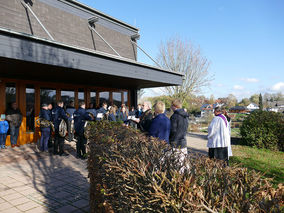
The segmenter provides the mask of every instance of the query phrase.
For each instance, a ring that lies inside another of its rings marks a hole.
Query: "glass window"
[[[124,103],[127,107],[128,105],[128,92],[123,92],[124,98]]]
[[[33,86],[31,85],[27,85],[26,90],[26,131],[29,132],[34,132],[35,116],[35,90]]]
[[[96,92],[95,91],[91,91],[90,96],[91,102],[90,102],[93,106],[93,108],[96,108],[97,107],[96,98]]]
[[[109,106],[109,92],[100,92],[99,95],[99,100],[101,106],[103,102],[106,102]]]
[[[83,101],[85,101],[84,90],[83,89],[79,89],[78,92],[78,102]]]
[[[64,108],[65,108],[70,105],[71,102],[73,102],[74,104],[75,92],[71,90],[62,90],[61,93],[61,100],[62,100],[64,104]]]
[[[121,101],[122,97],[122,93],[120,92],[113,92],[113,102],[116,106],[120,107],[122,104],[122,99]]]
[[[51,103],[55,108],[56,102],[56,91],[55,89],[47,88],[41,88],[40,91],[40,105],[44,104],[43,103],[49,104]]]
[[[10,108],[12,103],[15,102],[16,102],[16,84],[14,83],[7,83],[6,86],[6,109]]]

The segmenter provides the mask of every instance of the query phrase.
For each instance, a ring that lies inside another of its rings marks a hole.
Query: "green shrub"
[[[276,212],[280,211],[283,199],[284,189],[282,185],[275,189],[271,185],[269,181],[260,178],[260,174],[254,172],[250,172],[246,169],[242,168],[231,167],[224,168],[223,162],[215,160],[211,160],[204,156],[192,156],[181,163],[176,162],[175,153],[170,151],[165,154],[165,150],[170,148],[167,144],[156,139],[150,138],[136,130],[125,127],[115,123],[104,122],[95,122],[90,125],[89,144],[90,152],[88,160],[88,168],[90,180],[90,204],[91,212]]]
[[[244,120],[242,125],[240,131],[242,138],[243,143],[246,145],[252,146],[260,148],[264,148],[273,150],[277,150],[284,151],[284,118],[282,114],[273,112],[261,111],[257,110],[252,113]]]

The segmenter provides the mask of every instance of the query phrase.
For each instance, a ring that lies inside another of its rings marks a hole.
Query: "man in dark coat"
[[[151,102],[147,101],[145,101],[142,106],[143,108],[143,112],[141,116],[138,124],[138,128],[143,132],[147,132],[148,133],[150,128],[153,117],[153,114],[151,110]]]
[[[17,143],[17,141],[19,133],[19,129],[21,125],[22,121],[22,114],[20,110],[18,108],[16,102],[12,102],[10,108],[7,109],[6,114],[6,120],[9,122],[10,132],[11,147],[19,146]]]
[[[44,103],[43,105],[42,103],[42,109],[40,111],[39,117],[44,120],[44,124],[46,125],[41,125],[40,129],[41,129],[40,149],[40,150],[44,152],[48,152],[48,143],[50,136],[50,132],[51,128],[50,127],[50,123],[48,126],[48,122],[52,121],[51,120],[51,118],[50,113],[48,109],[48,105]]]
[[[92,118],[85,109],[85,104],[83,101],[79,103],[79,109],[74,112],[74,117],[75,135],[76,135],[78,139],[76,144],[77,158],[85,159],[86,158],[85,153],[86,155],[86,146],[87,140],[84,135],[84,128],[86,121],[88,121],[92,120]]]
[[[189,117],[188,113],[184,111],[185,110],[181,108],[182,106],[181,101],[177,99],[172,102],[172,109],[174,112],[170,119],[171,121],[170,141],[170,143],[173,148],[181,149],[182,153],[186,154],[187,152],[187,145],[186,136],[188,128],[188,117]]]
[[[96,115],[96,120],[99,121],[103,120],[108,112],[107,109],[107,103],[105,102],[103,102],[101,108],[97,110]]]
[[[69,119],[66,114],[63,108],[64,103],[62,102],[64,101],[59,101],[58,100],[57,105],[52,111],[52,118],[55,130],[55,134],[54,149],[54,153],[55,155],[58,154],[61,156],[66,156],[70,155],[66,153],[64,151],[64,142],[65,138],[59,135],[59,126],[62,120],[64,120],[66,123],[67,124]],[[59,151],[58,153],[58,149],[59,147]]]

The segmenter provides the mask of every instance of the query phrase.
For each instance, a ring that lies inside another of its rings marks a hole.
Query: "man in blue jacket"
[[[67,124],[69,119],[67,116],[63,108],[64,103],[61,100],[57,102],[57,106],[52,110],[52,118],[55,130],[55,134],[54,149],[54,153],[55,155],[59,154],[61,156],[66,156],[70,155],[66,153],[64,151],[64,143],[65,137],[60,136],[59,133],[59,126],[62,120],[64,120]],[[59,151],[58,153],[58,149],[59,147]]]
[[[51,122],[51,118],[50,113],[48,109],[48,104],[44,103],[43,105],[42,103],[42,109],[40,111],[39,118],[43,120],[45,122],[41,122],[41,127],[40,125],[41,133],[40,146],[40,150],[44,152],[48,152],[48,143],[50,136],[50,130],[51,130],[49,122]]]
[[[79,109],[74,112],[74,117],[75,135],[76,135],[78,139],[76,144],[77,158],[85,159],[86,158],[85,153],[86,155],[86,146],[87,140],[84,135],[84,130],[85,122],[88,121],[92,120],[91,115],[90,117],[88,113],[85,109],[85,104],[82,100],[82,102],[79,102]]]

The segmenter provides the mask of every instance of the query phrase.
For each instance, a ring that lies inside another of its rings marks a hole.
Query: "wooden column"
[[[20,128],[19,133],[18,142],[16,142],[20,145],[26,144],[27,140],[26,142],[26,97],[25,84],[22,82],[17,82],[16,85],[16,90],[17,104],[22,114],[23,118]]]
[[[74,106],[77,110],[78,108],[78,91],[77,87],[74,91],[75,96],[74,99]]]

